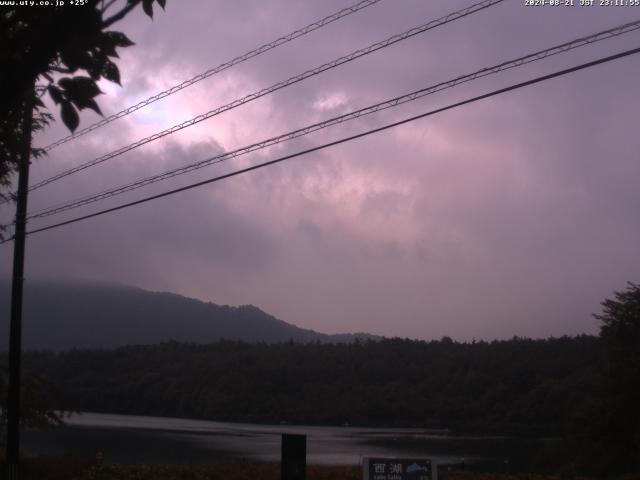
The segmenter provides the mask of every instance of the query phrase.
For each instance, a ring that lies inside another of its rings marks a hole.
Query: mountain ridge
[[[277,343],[292,340],[296,342],[348,343],[358,339],[378,339],[379,337],[363,333],[327,334],[299,327],[281,320],[253,305],[232,306],[215,304],[169,292],[156,292],[121,284],[69,281],[33,281],[25,284],[23,334],[23,348],[31,349],[63,350],[73,348],[110,348],[127,345],[154,344],[169,341],[208,343],[224,339],[251,342]],[[3,280],[0,284],[0,307],[5,314],[0,316],[0,333],[5,332],[8,338],[10,284]],[[7,345],[0,345],[0,350],[4,350]]]

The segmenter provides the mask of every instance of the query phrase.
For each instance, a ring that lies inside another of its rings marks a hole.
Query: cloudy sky
[[[591,316],[605,297],[639,279],[640,265],[640,137],[638,127],[640,56],[634,56],[459,108],[368,137],[147,204],[31,236],[27,245],[26,278],[72,278],[124,283],[152,290],[170,291],[221,304],[253,304],[290,323],[328,333],[364,331],[382,335],[432,339],[447,335],[460,340],[596,333],[598,324]],[[33,192],[31,209],[43,208],[205,158],[510,59],[640,18],[640,7],[598,6],[525,7],[524,0],[510,0],[420,35],[284,89]],[[55,150],[32,166],[33,183],[348,53],[471,4],[469,0],[383,0],[377,4],[208,79]],[[345,0],[302,1],[290,0],[168,0],[166,12],[157,12],[152,22],[139,11],[116,26],[137,43],[121,52],[122,88],[105,82],[99,104],[108,115],[356,2]],[[174,188],[351,135],[527,79],[640,45],[639,31],[435,94],[411,103],[53,217],[31,222],[34,228]],[[35,140],[41,146],[67,134],[60,121]],[[3,276],[9,276],[11,248],[5,244],[0,251]],[[81,127],[100,120],[95,113],[82,114]],[[0,215],[9,219],[10,209],[3,206]]]

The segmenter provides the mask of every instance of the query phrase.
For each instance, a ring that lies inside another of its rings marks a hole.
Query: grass
[[[83,456],[64,455],[66,456],[36,457],[28,459],[25,463],[21,480],[230,480],[280,480],[280,468],[278,464],[258,463],[249,463],[194,465],[98,465],[95,458]],[[570,478],[574,480],[590,480],[585,477],[552,476],[535,474],[483,473],[453,470],[439,472],[439,480],[566,480]],[[308,466],[306,480],[362,480],[361,468],[357,466],[349,467],[330,467]],[[640,474],[618,477],[618,480],[640,480]],[[5,480],[6,470],[4,462],[0,459],[0,479]]]

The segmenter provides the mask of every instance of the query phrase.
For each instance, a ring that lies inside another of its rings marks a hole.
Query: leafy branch
[[[53,120],[42,100],[42,95],[48,95],[59,108],[59,115],[66,127],[73,132],[79,126],[79,110],[90,109],[101,115],[96,97],[102,93],[96,83],[103,78],[120,85],[121,75],[115,61],[118,57],[118,49],[135,45],[124,33],[108,29],[139,6],[152,19],[154,2],[164,9],[167,0],[90,0],[83,8],[55,8],[46,16],[39,9],[19,8],[5,8],[0,13],[0,198],[8,199],[12,195],[1,192],[9,186],[12,172],[16,170],[23,136],[22,125],[27,105],[35,104],[33,118],[35,130],[42,128]],[[34,91],[33,86],[39,78],[48,82]],[[45,153],[37,150],[31,152],[37,157]]]

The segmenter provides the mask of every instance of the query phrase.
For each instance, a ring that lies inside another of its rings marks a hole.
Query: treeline
[[[31,352],[24,356],[24,368],[44,378],[60,392],[56,407],[67,410],[197,418],[224,421],[311,424],[442,427],[458,431],[492,433],[562,434],[585,398],[593,398],[599,382],[599,367],[603,355],[598,337],[581,336],[542,340],[514,339],[507,341],[456,343],[447,338],[440,341],[424,342],[398,339],[337,345],[286,343],[268,345],[223,341],[207,345],[185,344],[171,342],[153,346],[134,346],[108,350],[73,350],[61,353]]]
[[[112,349],[77,349],[64,352],[33,351],[24,354],[22,407],[24,424],[55,423],[58,410],[86,411],[198,418],[223,421],[336,425],[442,427],[457,433],[467,432],[553,436],[539,456],[547,467],[557,472],[590,472],[602,476],[640,470],[640,284],[628,282],[627,289],[602,302],[600,335],[556,338],[537,340],[516,338],[506,341],[458,343],[448,338],[429,342],[393,339],[342,344],[299,343],[253,344],[234,341],[221,341],[207,345],[174,342]],[[0,354],[0,423],[4,423],[7,380],[7,354]]]

